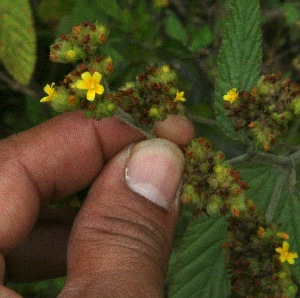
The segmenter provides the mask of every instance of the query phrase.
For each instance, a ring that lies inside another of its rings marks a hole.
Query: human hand
[[[159,297],[163,295],[163,282],[170,253],[173,234],[180,206],[174,202],[181,178],[183,167],[183,157],[178,147],[172,143],[159,139],[146,141],[127,147],[130,144],[143,140],[143,135],[114,117],[97,121],[87,120],[78,112],[62,115],[30,130],[0,141],[0,204],[1,208],[0,229],[0,281],[4,281],[4,271],[8,281],[29,281],[65,275],[66,253],[68,247],[67,283],[59,297]],[[194,133],[191,123],[182,118],[174,116],[155,126],[157,136],[167,139],[183,147],[192,139]],[[46,206],[91,185],[93,183],[84,205],[79,212],[69,206],[51,211]],[[20,297],[16,293],[5,287],[0,285],[1,297]],[[75,221],[69,238],[74,217]],[[6,260],[6,271],[3,256]]]

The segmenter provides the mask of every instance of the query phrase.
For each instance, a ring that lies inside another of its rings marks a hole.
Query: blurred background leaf
[[[32,15],[30,6],[28,0],[14,0],[16,1],[3,0],[1,3],[0,18],[1,22],[0,31],[0,59],[7,71],[15,80],[21,84],[26,85],[29,83],[34,70],[36,59],[36,38]]]

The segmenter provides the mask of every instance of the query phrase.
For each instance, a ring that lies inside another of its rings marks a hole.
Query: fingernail
[[[171,208],[176,198],[184,167],[184,158],[182,153],[178,146],[164,139],[156,138],[139,143],[132,147],[130,155],[127,162],[125,173],[125,180],[128,188],[134,192],[144,197],[153,203],[167,210]]]

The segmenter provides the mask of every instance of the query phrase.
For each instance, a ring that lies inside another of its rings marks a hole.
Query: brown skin
[[[66,269],[66,252],[68,248],[68,272],[67,285],[59,297],[97,297],[101,292],[101,297],[116,297],[122,293],[122,297],[162,297],[163,281],[167,266],[178,209],[165,212],[134,193],[124,186],[123,176],[125,160],[119,152],[129,144],[145,139],[142,134],[114,117],[97,121],[87,120],[79,111],[62,115],[29,130],[10,137],[0,142],[0,233],[0,251],[6,260],[6,268],[0,256],[0,283],[6,272],[6,280],[15,281],[33,281],[65,275]],[[194,130],[192,124],[182,117],[172,116],[165,123],[155,124],[155,132],[159,137],[168,139],[183,147],[194,137]],[[55,202],[90,185],[93,185],[85,203],[77,216],[78,209],[67,206],[57,210],[47,209],[47,204]],[[20,297],[0,284],[0,292],[10,297]],[[74,218],[76,219],[69,239],[71,228]]]

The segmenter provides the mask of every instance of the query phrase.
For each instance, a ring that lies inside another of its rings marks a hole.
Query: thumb
[[[175,144],[163,139],[152,139],[137,144],[124,150],[109,162],[93,185],[87,199],[74,224],[69,246],[67,282],[59,297],[163,297],[163,284],[171,249],[173,234],[179,210],[178,197],[178,191],[184,166],[183,154]]]

